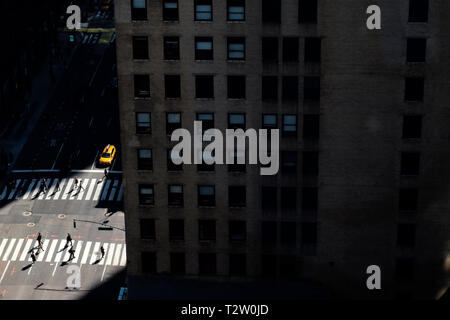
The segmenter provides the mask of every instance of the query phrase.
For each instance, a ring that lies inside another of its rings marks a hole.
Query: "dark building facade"
[[[410,297],[435,298],[448,287],[450,223],[447,213],[450,207],[449,178],[450,97],[448,72],[450,68],[450,22],[447,18],[450,6],[449,2],[416,0],[378,1],[382,14],[382,30],[368,30],[366,25],[368,1],[294,0],[220,0],[118,0],[115,5],[120,109],[128,256],[127,269],[129,278],[137,279],[156,274],[170,274],[192,279],[210,279],[216,281],[239,281],[275,279],[280,282],[306,279],[321,283],[341,297],[378,298]],[[260,176],[258,165],[175,165],[169,160],[170,132],[180,127],[193,131],[193,120],[202,120],[203,127],[228,128],[263,128],[280,130],[280,170],[276,176]],[[378,264],[382,274],[382,290],[368,290],[366,268]]]

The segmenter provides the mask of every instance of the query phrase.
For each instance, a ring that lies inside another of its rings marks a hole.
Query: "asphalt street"
[[[123,190],[120,157],[120,139],[117,91],[110,85],[115,74],[115,44],[108,41],[101,41],[101,32],[87,34],[79,34],[75,53],[46,108],[21,152],[9,177],[10,186],[0,190],[0,299],[117,299],[120,287],[124,285],[124,271],[126,267],[126,251],[124,227],[124,215],[122,207]],[[110,173],[104,178],[104,168],[97,166],[98,155],[107,144],[114,144],[118,151],[116,159],[109,169]],[[37,261],[32,263],[31,252],[38,253],[37,235],[40,231],[42,235],[43,250],[36,256]],[[72,237],[75,258],[70,259],[69,246],[65,246],[68,232]],[[47,181],[47,192],[40,192],[41,181]],[[104,24],[111,25],[112,14],[108,14]],[[99,247],[106,249],[103,259]],[[102,23],[96,17],[96,24],[101,27]],[[80,180],[79,187],[75,187],[75,180]]]

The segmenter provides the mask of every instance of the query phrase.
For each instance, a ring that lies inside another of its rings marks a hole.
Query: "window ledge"
[[[227,20],[227,23],[234,24],[242,24],[246,23],[246,22],[245,18],[244,20]]]
[[[151,100],[151,97],[133,97],[135,101],[144,100],[144,101],[147,100]]]
[[[230,63],[235,63],[242,64],[246,62],[246,59],[227,59],[227,62]]]
[[[195,100],[200,101],[213,101],[216,99],[214,98],[195,98]]]
[[[209,24],[213,23],[213,20],[194,20],[194,23],[204,23]]]
[[[143,59],[134,59],[133,57],[133,62],[138,62],[136,63],[145,62],[149,62],[150,61],[149,58]]]
[[[172,63],[177,62],[181,61],[179,60],[181,59],[163,59],[163,61]]]

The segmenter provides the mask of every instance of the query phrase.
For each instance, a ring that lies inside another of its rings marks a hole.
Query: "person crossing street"
[[[72,239],[70,234],[68,233],[67,237],[66,238],[66,243],[65,247],[68,247],[70,241],[70,243],[71,247],[72,245]]]

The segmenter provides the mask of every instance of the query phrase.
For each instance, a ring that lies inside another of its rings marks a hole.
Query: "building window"
[[[318,207],[318,189],[316,188],[303,188],[302,191],[302,210],[305,211],[317,211]]]
[[[304,77],[304,98],[305,100],[318,101],[320,100],[320,77],[318,76],[306,76],[308,77]]]
[[[284,211],[291,211],[296,209],[297,205],[297,189],[294,187],[282,187],[281,190],[281,209]]]
[[[167,170],[170,171],[182,171],[183,169],[183,164],[176,165],[176,164],[171,160],[176,158],[175,157],[173,158],[171,153],[172,149],[167,149]],[[177,158],[181,157],[178,155],[176,155]],[[181,155],[182,157],[182,152],[184,151],[181,151]]]
[[[262,59],[264,63],[276,63],[278,60],[278,38],[274,37],[266,37],[262,38]]]
[[[153,164],[152,149],[138,149],[138,170],[153,170]]]
[[[199,240],[202,241],[215,241],[216,239],[216,222],[213,220],[200,220],[198,221],[199,225]]]
[[[304,62],[309,63],[307,62],[316,63],[320,63],[321,59],[321,40],[320,38],[312,37],[306,37],[305,40]]]
[[[197,113],[196,118],[197,121],[201,121],[202,123],[202,133],[209,129],[213,129],[214,127],[214,114],[212,113]]]
[[[244,186],[229,186],[228,191],[229,189],[229,207],[245,207],[246,205],[246,187]]]
[[[405,139],[420,139],[422,134],[422,116],[420,115],[406,115],[404,116],[403,117],[403,123],[402,138]]]
[[[263,114],[262,117],[262,128],[270,130],[271,129],[277,129],[278,127],[277,118],[277,114]]]
[[[410,0],[409,3],[409,17],[408,22],[424,22],[424,23],[428,22],[428,18],[429,2],[428,0]]]
[[[179,38],[180,37],[164,37],[164,59],[167,60],[178,60],[180,59]]]
[[[154,205],[154,186],[153,184],[149,184],[147,185],[139,185],[139,204],[142,205]]]
[[[262,76],[262,100],[265,101],[276,101],[278,98],[278,77],[276,76]]]
[[[230,21],[244,21],[245,19],[245,0],[227,0],[227,20]]]
[[[282,131],[283,135],[293,135],[295,136],[297,132],[297,115],[289,114],[284,114],[283,117],[283,127]]]
[[[418,175],[420,170],[420,153],[418,152],[402,152],[401,155],[401,175]]]
[[[138,59],[145,60],[149,59],[148,44],[148,37],[144,36],[133,36],[132,40],[133,54],[133,59]]]
[[[311,245],[315,245],[317,242],[317,223],[315,223],[305,222],[301,224],[301,238],[302,244]]]
[[[147,20],[147,0],[131,0],[131,19],[135,21],[142,20]]]
[[[229,113],[228,116],[228,129],[241,129],[245,130],[246,125],[245,124],[246,120],[245,119],[245,114],[243,113]]]
[[[263,23],[280,23],[281,21],[281,0],[262,0],[262,19]]]
[[[165,97],[168,98],[180,98],[181,96],[180,75],[165,75]]]
[[[303,137],[309,139],[315,139],[319,138],[319,115],[304,115],[303,120]]]
[[[407,62],[425,62],[426,58],[426,43],[427,43],[426,39],[420,38],[408,38],[407,41]]]
[[[183,196],[183,186],[181,185],[169,185],[168,188],[168,205],[171,206],[182,207],[184,203]]]
[[[265,245],[276,245],[277,241],[277,223],[274,221],[264,221],[261,223],[262,243]]]
[[[198,206],[213,207],[215,206],[215,187],[211,185],[205,185],[203,186],[198,186]]]
[[[229,37],[227,40],[228,50],[227,60],[245,60],[245,38],[243,37]]]
[[[211,37],[196,37],[195,40],[195,59],[198,60],[213,60],[213,38]]]
[[[397,258],[396,260],[395,275],[396,280],[400,282],[408,282],[412,280],[413,280],[414,274],[414,263],[412,258]]]
[[[246,221],[229,221],[229,240],[233,242],[235,241],[242,242],[246,241]]]
[[[397,237],[397,244],[398,246],[409,247],[413,247],[415,243],[415,225],[413,224],[398,224]]]
[[[276,210],[277,208],[277,187],[263,186],[261,190],[261,205],[263,210]]]
[[[178,21],[178,1],[176,0],[163,0],[163,21]]]
[[[229,257],[229,275],[232,276],[245,276],[246,274],[246,255],[244,254],[230,254]]]
[[[299,0],[298,15],[299,23],[317,23],[318,9],[318,7],[317,0]]]
[[[227,84],[228,92],[227,90],[228,98],[231,99],[245,99],[246,97],[246,76],[227,76]]]
[[[302,170],[304,175],[313,175],[317,176],[319,171],[319,153],[314,151],[307,151],[303,152],[303,166]]]
[[[181,275],[185,274],[185,254],[183,253],[170,253],[170,258],[171,274],[181,274]]]
[[[214,253],[199,253],[199,274],[202,275],[216,275],[216,267],[217,269],[216,262],[216,254]]]
[[[296,172],[297,164],[297,152],[295,151],[282,151],[281,154],[281,160],[282,172],[287,173],[292,173]]]
[[[172,241],[183,241],[184,239],[184,220],[180,219],[169,219],[169,239]]]
[[[137,98],[146,98],[150,97],[150,86],[149,75],[134,75],[134,96]]]
[[[196,0],[194,1],[195,5],[195,20],[198,21],[211,21],[212,19],[212,0]]]
[[[296,276],[296,256],[291,254],[282,254],[284,255],[280,255],[279,270],[280,274],[280,278],[282,278],[286,280],[290,280]]]
[[[275,278],[277,274],[277,259],[276,255],[272,254],[263,254],[261,258],[262,274],[263,278]]]
[[[196,85],[196,98],[210,98],[208,99],[214,98],[214,77],[211,75],[198,75],[195,77]]]
[[[237,151],[233,151],[233,156],[234,162],[233,164],[229,164],[227,165],[228,169],[228,172],[236,172],[245,173],[246,171],[246,167],[245,163],[243,164],[239,164],[237,160],[243,158],[245,162],[245,152]]]
[[[282,244],[287,245],[295,245],[296,241],[296,223],[294,222],[281,222],[280,229],[280,240]]]
[[[399,210],[402,211],[416,211],[418,206],[418,189],[414,188],[403,188],[399,189]]]
[[[201,154],[202,159],[202,163],[197,165],[197,170],[200,172],[214,172],[215,170],[215,163],[209,164],[208,164],[204,161],[207,159],[211,159],[208,161],[212,161],[212,159],[215,155],[215,150],[211,151],[213,152],[202,151],[198,152]]]
[[[167,135],[171,135],[173,131],[179,128],[181,128],[181,113],[177,112],[178,113],[166,113],[166,131]]]
[[[411,77],[409,78],[405,78],[405,101],[423,101],[424,93],[424,78],[415,77]]]
[[[298,99],[298,77],[296,76],[283,76],[282,79],[282,97],[283,101],[297,101]]]
[[[141,252],[141,261],[142,271],[143,273],[152,274],[156,273],[157,270],[156,265],[156,253],[154,252]]]
[[[298,62],[299,60],[299,45],[298,38],[296,37],[284,37],[283,40],[283,62]]]
[[[139,134],[151,134],[151,113],[136,113],[136,133]]]
[[[153,219],[140,219],[140,229],[141,239],[149,239],[153,240],[156,239],[155,226],[155,220]]]

